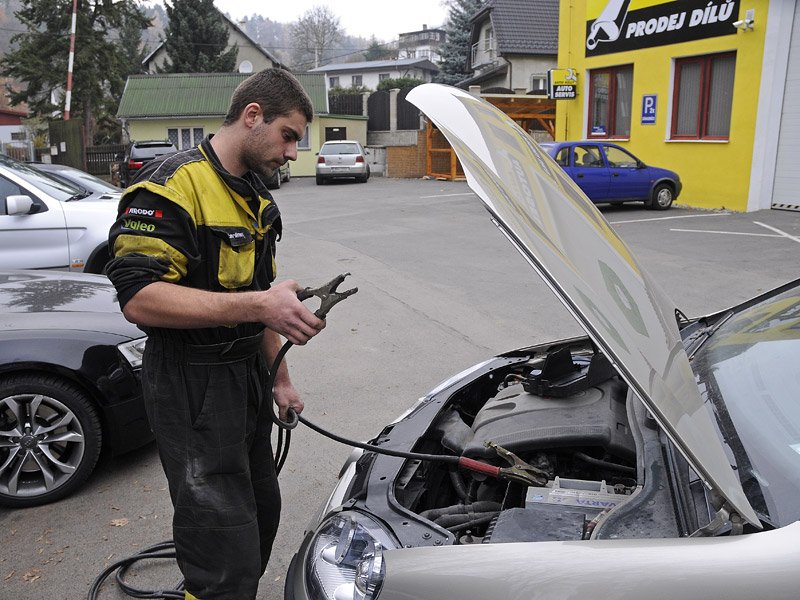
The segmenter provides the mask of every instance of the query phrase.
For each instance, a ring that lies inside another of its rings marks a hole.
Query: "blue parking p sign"
[[[641,123],[642,125],[655,124],[656,120],[656,113],[657,95],[653,94],[651,95],[643,95],[642,102]]]

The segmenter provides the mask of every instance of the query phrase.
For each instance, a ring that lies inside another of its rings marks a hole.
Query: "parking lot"
[[[305,397],[307,418],[348,438],[367,439],[443,379],[495,353],[580,332],[577,324],[494,226],[465,182],[373,178],[367,184],[344,183],[316,186],[313,178],[294,179],[274,193],[283,213],[284,235],[278,249],[279,279],[292,278],[312,288],[345,271],[352,274],[341,287],[358,286],[360,292],[332,310],[326,330],[306,346],[293,348],[287,357],[295,385]],[[153,444],[117,459],[105,458],[82,491],[56,504],[25,510],[0,510],[0,574],[3,599],[84,598],[93,578],[108,564],[170,537],[171,505]],[[696,210],[678,206],[664,212],[645,211],[639,204],[600,209],[637,258],[685,314],[693,316],[718,310],[800,276],[800,212],[768,211],[746,214]],[[281,476],[284,504],[282,522],[271,563],[261,585],[259,599],[281,599],[284,575],[308,521],[330,491],[349,450],[301,427],[293,434],[292,451]],[[173,587],[180,578],[176,566],[153,567],[132,579],[143,587]],[[100,598],[128,598],[109,585]]]

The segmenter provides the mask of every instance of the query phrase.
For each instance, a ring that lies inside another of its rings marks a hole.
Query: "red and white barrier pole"
[[[67,82],[65,102],[64,119],[67,122],[70,118],[70,114],[72,87],[73,72],[75,45],[77,10],[77,0],[73,0],[73,5],[70,40],[70,48],[68,65]]]

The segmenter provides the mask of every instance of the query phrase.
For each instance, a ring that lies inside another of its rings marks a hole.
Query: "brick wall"
[[[426,138],[424,129],[417,132],[417,142],[416,146],[388,146],[386,149],[386,176],[398,178],[420,178],[426,175]]]

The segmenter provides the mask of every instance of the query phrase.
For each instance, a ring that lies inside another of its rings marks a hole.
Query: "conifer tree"
[[[128,27],[132,32],[145,30],[150,23],[133,0],[110,2],[106,0],[79,0],[77,8],[75,53],[73,71],[71,117],[83,119],[87,142],[102,141],[115,136],[118,129],[115,114],[127,75],[128,62],[120,42],[119,30]],[[9,90],[11,104],[27,103],[31,116],[50,118],[63,112],[67,79],[72,11],[72,0],[24,0],[16,15],[27,30],[12,37],[13,49],[0,60],[0,74],[20,82],[19,88]]]
[[[447,37],[442,53],[442,60],[440,64],[440,71],[434,79],[438,82],[453,85],[467,78],[469,73],[470,42],[471,32],[470,19],[486,4],[486,0],[449,0],[448,20],[445,26]]]
[[[229,44],[229,30],[223,16],[214,6],[213,0],[172,0],[172,5],[165,5],[169,22],[165,30],[165,49],[168,57],[161,70],[166,73],[196,73],[231,72],[235,70],[238,48]]]

